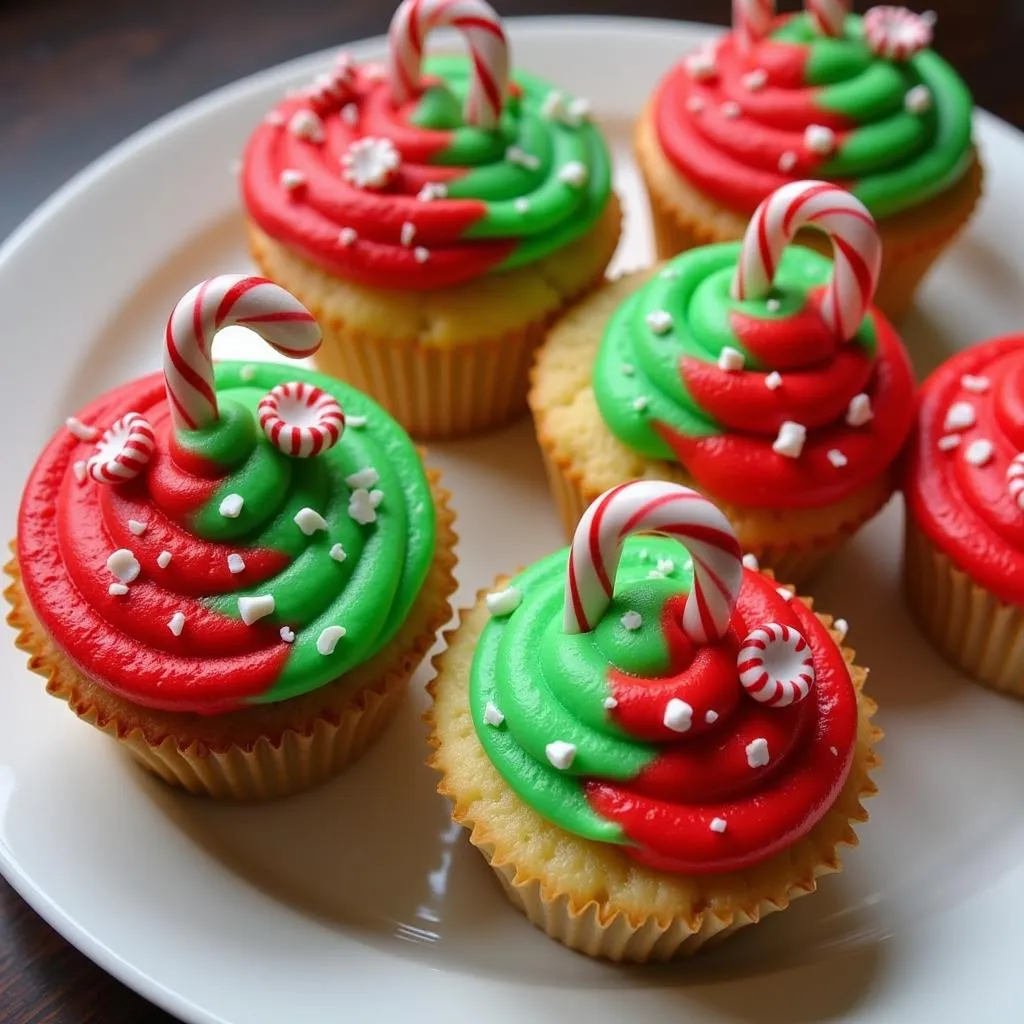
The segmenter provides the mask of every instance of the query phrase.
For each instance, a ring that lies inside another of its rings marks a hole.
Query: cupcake
[[[523,413],[531,355],[553,318],[601,281],[620,234],[620,208],[611,188],[610,155],[583,99],[569,96],[528,74],[509,71],[509,53],[501,21],[484,0],[430,3],[405,0],[392,20],[387,65],[357,64],[345,56],[308,91],[282,101],[253,133],[245,153],[242,184],[251,253],[266,275],[294,293],[316,315],[325,335],[317,366],[370,394],[416,437],[452,437],[498,427]],[[467,41],[471,59],[446,55],[423,59],[424,40],[440,24],[457,28]]]
[[[956,355],[935,370],[922,387],[916,431],[909,449],[904,486],[906,503],[905,584],[909,605],[930,643],[950,661],[984,684],[1024,697],[1024,334],[977,344]]]
[[[570,548],[543,559],[510,579],[503,577],[463,615],[438,663],[429,718],[440,792],[452,801],[454,817],[489,863],[511,901],[552,938],[589,955],[631,961],[665,960],[696,951],[816,890],[818,876],[841,869],[836,848],[857,843],[852,824],[867,819],[860,800],[876,791],[869,774],[877,762],[873,703],[861,693],[866,674],[841,644],[846,628],[741,559],[736,539],[725,517],[706,499],[679,484],[639,480],[611,490],[592,505],[580,523]]]
[[[741,238],[748,217],[765,197],[791,180],[814,177],[841,184],[863,201],[879,223],[885,257],[876,303],[887,316],[898,321],[910,308],[918,283],[970,217],[981,192],[982,169],[972,138],[972,97],[955,71],[930,48],[933,17],[894,7],[875,7],[862,18],[848,13],[846,0],[805,0],[805,13],[776,18],[771,0],[734,0],[734,29],[716,45],[686,58],[664,76],[639,120],[635,136],[636,152],[649,194],[659,252],[663,258],[698,245]]]
[[[320,783],[362,754],[392,717],[410,676],[450,614],[448,599],[454,589],[452,515],[436,472],[426,472],[406,434],[381,408],[351,387],[293,365],[210,362],[215,332],[229,324],[252,328],[282,354],[299,359],[315,351],[321,335],[311,315],[283,289],[261,278],[224,275],[202,283],[181,298],[167,323],[163,371],[118,387],[87,405],[44,448],[24,489],[7,592],[18,644],[48,688],[82,719],[116,740],[150,772],[193,793],[240,799],[277,797]]]
[[[624,277],[590,296],[554,327],[537,357],[530,402],[554,494],[568,535],[589,503],[607,488],[635,478],[667,479],[698,488],[718,503],[734,525],[742,545],[781,577],[799,582],[887,503],[897,483],[894,464],[912,425],[914,382],[905,350],[892,326],[869,302],[880,259],[877,234],[863,205],[846,192],[826,183],[799,182],[782,188],[758,209],[743,243],[723,243],[687,251],[653,272]],[[812,249],[786,244],[801,227],[817,227],[833,238],[835,263]]]

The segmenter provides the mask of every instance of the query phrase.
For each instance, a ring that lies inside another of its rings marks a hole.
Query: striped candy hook
[[[775,0],[733,0],[733,29],[741,52],[746,53],[758,42],[771,32],[776,12]],[[821,35],[838,38],[844,35],[846,18],[851,6],[850,0],[804,0],[803,6],[815,29]]]
[[[483,128],[493,128],[500,120],[509,77],[509,50],[501,19],[485,0],[404,0],[393,17],[389,30],[388,77],[393,103],[400,104],[415,98],[421,90],[422,68],[425,40],[430,31],[441,26],[452,26],[463,35],[469,48],[472,65],[471,79],[464,109],[464,119],[467,124]]]
[[[638,480],[610,489],[593,502],[578,523],[569,552],[564,609],[564,628],[567,633],[590,632],[609,606],[624,542],[633,533],[656,532],[679,540],[687,549],[693,561],[693,587],[685,602],[682,626],[687,635],[694,643],[711,643],[721,638],[728,630],[742,580],[741,552],[733,529],[721,511],[706,498],[690,488],[667,482]]]
[[[821,312],[828,326],[840,341],[850,340],[860,328],[874,295],[881,267],[882,251],[880,238],[873,218],[861,201],[838,186],[818,181],[797,181],[783,186],[760,204],[747,227],[731,291],[734,300],[763,299],[768,296],[784,250],[801,228],[812,227],[825,232],[832,240],[834,260],[833,274],[821,302]]]
[[[844,34],[846,20],[851,5],[850,0],[804,0],[804,7],[816,31],[821,35],[834,38],[841,38]]]

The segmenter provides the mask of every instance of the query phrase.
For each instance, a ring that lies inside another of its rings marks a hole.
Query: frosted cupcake
[[[726,243],[690,250],[651,273],[624,277],[592,295],[554,327],[538,355],[530,398],[539,440],[562,519],[569,535],[588,504],[608,487],[636,478],[668,479],[695,487],[716,500],[733,524],[743,546],[783,578],[800,581],[887,503],[897,484],[894,464],[912,425],[914,382],[903,344],[887,320],[869,305],[880,257],[877,233],[863,205],[847,193],[826,183],[798,182],[779,190],[754,214],[744,243]],[[813,250],[787,243],[802,227],[819,228],[834,240],[835,263]]]
[[[733,30],[715,46],[684,59],[663,78],[642,115],[636,131],[636,151],[649,192],[660,256],[667,257],[696,245],[741,238],[748,216],[768,194],[795,178],[820,178],[845,186],[864,202],[879,223],[885,256],[876,302],[886,315],[898,321],[908,310],[919,282],[970,217],[980,193],[982,172],[972,137],[972,97],[955,71],[931,49],[932,18],[895,7],[875,7],[862,18],[848,13],[845,0],[805,0],[805,13],[775,18],[772,0],[735,0]]]
[[[194,793],[242,799],[278,796],[318,783],[360,756],[395,712],[410,675],[449,616],[448,598],[454,589],[452,516],[436,473],[426,473],[408,437],[384,411],[351,387],[295,366],[210,362],[215,332],[233,323],[252,328],[285,355],[301,358],[315,351],[321,335],[311,316],[291,295],[264,279],[224,275],[194,287],[175,307],[166,331],[164,371],[115,388],[86,406],[47,444],[24,489],[7,597],[13,608],[9,618],[32,668],[79,717],[120,742],[147,770]]]
[[[253,133],[244,156],[243,191],[252,254],[266,275],[289,289],[314,312],[325,333],[317,365],[369,393],[416,437],[448,437],[498,427],[524,412],[529,362],[548,322],[600,281],[618,241],[621,211],[611,189],[610,156],[584,100],[568,96],[531,75],[509,72],[509,54],[501,21],[483,0],[404,2],[392,21],[387,68],[343,59],[307,93],[282,101]],[[448,56],[423,59],[425,37],[439,24],[456,27],[467,41],[471,59]]]
[[[430,720],[441,792],[452,800],[454,816],[494,869],[509,899],[550,936],[588,955],[635,961],[662,960],[693,952],[815,891],[818,876],[840,869],[837,847],[857,842],[852,825],[867,818],[860,800],[876,790],[868,774],[876,764],[873,702],[862,695],[865,673],[841,645],[846,625],[812,611],[810,602],[741,563],[737,541],[723,515],[701,496],[678,485],[645,480],[618,487],[597,500],[580,523],[570,550],[556,553],[497,585],[464,614],[439,661]]]
[[[930,642],[950,660],[984,684],[1024,696],[1024,336],[1017,335],[974,345],[942,364],[922,386],[917,428],[908,456],[905,484],[907,519],[905,582],[910,606]]]

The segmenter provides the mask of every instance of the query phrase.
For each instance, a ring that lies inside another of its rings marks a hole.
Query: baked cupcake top
[[[862,18],[848,13],[845,0],[805,0],[805,13],[775,18],[773,0],[734,0],[734,30],[715,45],[681,61],[662,80],[653,98],[653,117],[662,150],[683,176],[720,204],[748,214],[771,192],[794,179],[815,177],[843,184],[879,219],[914,207],[949,189],[966,173],[974,158],[971,123],[973,103],[969,90],[952,68],[930,48],[933,18],[896,7],[875,7]]]
[[[310,314],[282,288],[260,278],[224,275],[194,287],[175,307],[166,331],[164,371],[113,389],[85,407],[47,445],[26,484],[19,516],[17,550],[24,586],[34,611],[54,641],[89,678],[137,704],[165,710],[212,714],[297,696],[335,680],[379,651],[401,626],[427,575],[435,544],[432,496],[416,450],[398,425],[379,407],[349,386],[301,368],[276,364],[210,363],[210,346],[218,329],[235,323],[254,329],[283,354],[299,358],[316,350],[321,335]]]
[[[859,201],[835,185],[798,181],[775,192],[755,213],[744,241],[693,249],[671,260],[617,310],[607,325],[591,379],[602,418],[620,442],[650,458],[679,461],[700,488],[720,500],[748,508],[814,508],[843,499],[877,478],[895,460],[912,425],[914,382],[906,353],[893,327],[869,304],[878,277],[880,246],[873,220]],[[803,227],[820,228],[832,237],[835,261],[788,242]]]
[[[916,432],[908,454],[905,492],[910,515],[932,542],[972,579],[1006,603],[1024,607],[1024,334],[977,344],[951,358],[931,374],[921,389]]]
[[[680,485],[639,480],[607,491],[584,513],[571,547],[537,562],[486,599],[493,616],[480,637],[471,671],[470,704],[477,735],[500,775],[523,801],[559,827],[587,839],[619,845],[627,854],[655,869],[696,874],[740,869],[758,863],[806,835],[834,803],[852,764],[858,722],[857,701],[846,660],[827,627],[804,603],[740,560],[739,546],[725,517],[707,499]]]
[[[245,153],[242,183],[245,208],[260,230],[335,276],[371,286],[405,290],[435,289],[529,264],[558,250],[585,234],[600,218],[612,191],[610,157],[584,100],[567,96],[527,73],[508,71],[508,47],[500,19],[484,0],[404,0],[391,24],[387,65],[357,64],[345,55],[308,90],[282,101],[253,133]],[[451,25],[464,35],[471,57],[423,57],[426,34],[441,25]]]

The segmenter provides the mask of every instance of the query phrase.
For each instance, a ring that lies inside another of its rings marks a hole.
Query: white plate
[[[880,792],[843,875],[825,880],[821,892],[693,962],[659,969],[627,969],[589,961],[544,938],[507,904],[480,857],[451,824],[427,767],[419,688],[383,742],[349,774],[313,793],[268,807],[225,807],[176,795],[133,767],[112,744],[47,696],[10,643],[0,644],[0,867],[15,887],[63,935],[121,980],[186,1021],[250,1024],[339,1020],[609,1020],[802,1021],[1024,1020],[1018,920],[1024,909],[1024,707],[964,683],[929,650],[909,623],[897,586],[901,510],[895,503],[833,564],[816,589],[822,607],[848,618],[887,732]],[[247,268],[231,164],[251,127],[286,87],[307,81],[331,59],[323,53],[243,81],[158,122],[83,172],[11,237],[0,255],[0,308],[6,309],[0,435],[6,439],[0,489],[3,535],[13,534],[18,491],[38,449],[66,415],[100,390],[157,366],[160,329],[171,305],[192,283],[210,273]],[[988,198],[969,231],[931,279],[905,332],[923,370],[971,340],[1024,326],[1024,210],[1018,201],[1024,158],[1021,134],[983,113],[977,129],[989,170]],[[591,98],[614,144],[629,223],[618,267],[649,259],[649,228],[628,151],[629,121],[663,69],[710,33],[694,25],[609,19],[553,19],[510,23],[518,64]],[[530,561],[562,544],[528,423],[499,434],[434,449],[459,509],[461,603],[501,571]],[[361,56],[380,56],[380,39],[352,48]],[[251,339],[235,337],[219,354],[239,354]]]

